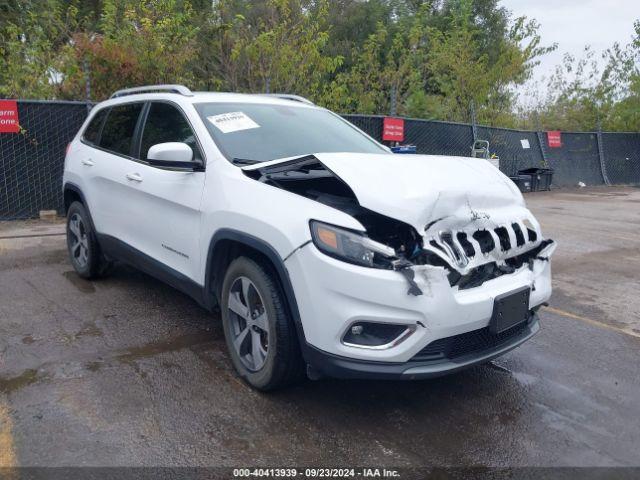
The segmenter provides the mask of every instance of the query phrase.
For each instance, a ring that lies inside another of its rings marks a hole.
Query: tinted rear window
[[[110,110],[103,128],[100,140],[100,146],[105,149],[124,155],[130,155],[134,132],[138,118],[143,106],[142,102],[115,106],[110,109]]]
[[[90,143],[94,144],[98,144],[100,137],[100,133],[103,123],[109,109],[103,109],[97,112],[87,127],[85,131],[83,136],[84,140]]]

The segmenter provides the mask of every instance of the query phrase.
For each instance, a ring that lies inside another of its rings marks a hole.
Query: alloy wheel
[[[89,252],[87,232],[83,221],[80,215],[74,212],[69,221],[70,247],[70,253],[75,262],[83,269],[88,263],[88,258]]]
[[[263,367],[266,361],[269,346],[268,317],[263,300],[256,286],[249,278],[242,276],[234,280],[229,291],[228,302],[228,314],[233,347],[244,366],[251,371],[258,371]]]

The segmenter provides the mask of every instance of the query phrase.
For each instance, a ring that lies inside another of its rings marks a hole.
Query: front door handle
[[[88,166],[93,166],[96,164],[90,159],[82,159],[81,162],[83,165]]]
[[[126,173],[126,178],[131,181],[138,182],[142,182],[143,180],[140,174],[136,173],[128,173],[127,175]]]

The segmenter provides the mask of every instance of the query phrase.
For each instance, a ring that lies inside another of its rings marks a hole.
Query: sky
[[[534,78],[539,80],[552,74],[556,65],[560,64],[566,52],[581,58],[585,45],[589,44],[598,54],[617,41],[623,44],[629,43],[633,34],[633,21],[640,18],[640,0],[503,0],[499,3],[512,11],[514,17],[523,15],[537,20],[541,25],[539,30],[543,45],[559,44],[557,50],[540,58],[540,63],[534,71]]]

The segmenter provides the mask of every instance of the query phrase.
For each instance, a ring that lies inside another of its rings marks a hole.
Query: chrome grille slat
[[[530,249],[533,244],[538,243],[537,232],[529,230],[523,220],[516,220],[491,228],[479,229],[472,231],[461,230],[445,231],[440,231],[436,237],[431,237],[427,243],[438,249],[456,265],[463,268],[471,262],[478,263],[479,256],[497,255],[498,257],[510,255]],[[519,227],[520,232],[516,232],[515,226]]]

